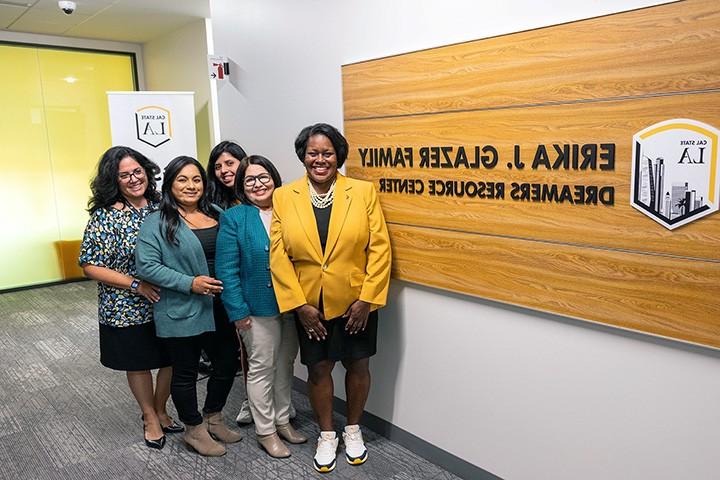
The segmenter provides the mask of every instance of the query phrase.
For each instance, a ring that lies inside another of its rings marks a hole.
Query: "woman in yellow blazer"
[[[377,309],[385,304],[389,282],[391,257],[388,232],[374,186],[368,182],[347,178],[337,172],[349,154],[347,141],[337,129],[327,124],[316,124],[302,129],[295,142],[296,153],[305,166],[306,176],[275,191],[273,199],[273,218],[271,228],[271,272],[279,307],[282,312],[295,311],[302,361],[308,368],[308,382],[311,403],[321,431],[313,464],[318,472],[328,472],[334,470],[338,440],[332,420],[333,379],[331,373],[337,361],[341,361],[347,371],[345,384],[348,406],[348,423],[343,433],[347,462],[356,465],[364,463],[368,456],[359,426],[370,386],[369,357],[376,353]]]

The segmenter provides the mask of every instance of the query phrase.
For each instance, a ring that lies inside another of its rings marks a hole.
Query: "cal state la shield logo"
[[[169,110],[159,106],[151,106],[140,107],[135,113],[137,133],[137,139],[153,147],[158,147],[170,141],[172,137],[172,133],[171,114]]]
[[[719,181],[718,176],[718,139],[720,132],[711,125],[688,119],[672,119],[649,126],[633,136],[633,160],[631,194],[631,205],[662,225],[671,230],[699,219],[718,210]]]

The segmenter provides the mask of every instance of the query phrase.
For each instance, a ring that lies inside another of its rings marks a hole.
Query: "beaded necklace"
[[[327,193],[323,194],[318,194],[309,179],[308,181],[311,200],[313,206],[319,209],[323,209],[328,207],[333,204],[334,197],[335,183],[335,179]]]

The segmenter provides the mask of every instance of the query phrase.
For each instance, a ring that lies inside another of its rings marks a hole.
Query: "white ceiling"
[[[143,43],[170,32],[197,19],[210,17],[209,0],[76,0],[77,10],[71,15],[66,15],[59,9],[57,0],[0,0],[0,29],[11,31],[138,43]]]

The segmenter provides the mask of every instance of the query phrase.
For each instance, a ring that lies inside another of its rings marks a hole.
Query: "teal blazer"
[[[191,287],[194,276],[210,274],[202,247],[197,237],[184,222],[180,221],[176,234],[177,245],[170,244],[161,233],[161,213],[157,211],[147,216],[140,229],[135,252],[137,277],[161,287],[160,300],[152,306],[157,337],[190,337],[215,330],[212,297],[193,293]]]
[[[223,282],[222,300],[230,321],[241,320],[250,315],[257,316],[274,316],[280,314],[274,291],[270,272],[269,253],[270,242],[257,208],[249,205],[237,205],[224,212],[220,217],[220,228],[217,238],[215,264],[216,277]]]

